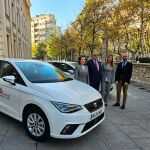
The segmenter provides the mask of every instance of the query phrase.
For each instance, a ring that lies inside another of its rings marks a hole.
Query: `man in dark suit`
[[[116,103],[112,106],[120,106],[120,102],[121,92],[122,86],[123,88],[123,103],[121,107],[121,109],[125,109],[125,107],[127,100],[128,85],[130,82],[130,81],[132,74],[132,67],[133,69],[132,63],[128,62],[128,56],[127,54],[123,54],[123,61],[118,64],[117,66],[115,78],[116,84],[117,96]]]
[[[102,80],[102,70],[101,63],[102,62],[98,61],[98,54],[99,53],[95,52],[92,54],[92,58],[87,62],[87,64],[89,71],[89,78],[90,86],[91,86],[97,90],[99,91],[100,83]]]

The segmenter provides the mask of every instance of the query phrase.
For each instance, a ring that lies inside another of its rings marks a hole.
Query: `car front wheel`
[[[49,129],[49,124],[47,119],[45,115],[42,110],[41,110],[38,108],[34,108],[30,109],[25,113],[23,121],[25,129],[28,135],[33,139],[37,141],[44,141],[49,135],[50,134]]]

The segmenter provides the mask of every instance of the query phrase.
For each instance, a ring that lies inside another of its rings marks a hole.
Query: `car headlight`
[[[52,103],[57,109],[63,113],[71,113],[76,112],[82,109],[82,107],[80,105],[70,104],[58,102],[52,101]]]

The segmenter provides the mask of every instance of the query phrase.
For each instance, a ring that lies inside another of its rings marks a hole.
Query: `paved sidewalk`
[[[131,85],[129,88],[129,93],[127,105],[126,109],[122,110],[118,107],[113,107],[112,105],[115,101],[115,89],[111,92],[109,105],[106,108],[106,118],[104,122],[95,129],[88,134],[78,139],[66,140],[51,139],[43,143],[37,143],[29,138],[26,134],[23,128],[22,124],[0,113],[0,150],[150,150],[150,94],[148,91],[139,89],[135,86]]]

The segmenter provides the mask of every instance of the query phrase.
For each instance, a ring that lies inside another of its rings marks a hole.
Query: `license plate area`
[[[96,118],[101,115],[102,111],[103,110],[99,110],[91,114],[91,116],[90,120],[92,120]]]

